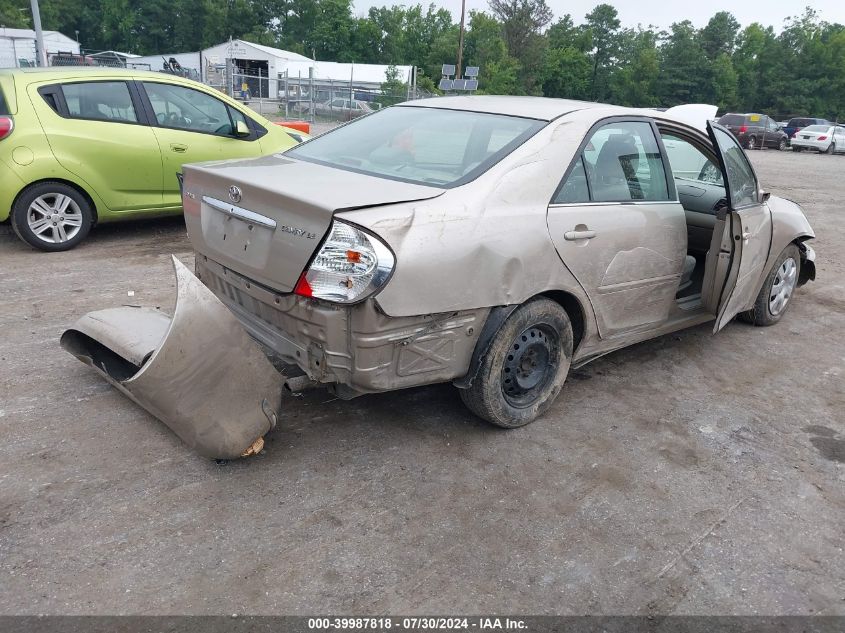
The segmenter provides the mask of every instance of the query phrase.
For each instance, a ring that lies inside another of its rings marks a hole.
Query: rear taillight
[[[370,296],[382,288],[392,273],[395,261],[392,252],[380,239],[340,220],[335,220],[332,224],[327,238],[308,268],[300,277],[294,290],[295,294],[341,303],[355,303]]]
[[[827,139],[827,137],[826,135],[822,135],[817,138],[818,141],[823,141]]]
[[[741,135],[742,134],[746,133],[748,128],[747,127],[746,125],[742,125],[739,129],[738,131]]]
[[[0,140],[7,138],[11,134],[14,129],[14,122],[12,118],[7,116],[0,116]]]

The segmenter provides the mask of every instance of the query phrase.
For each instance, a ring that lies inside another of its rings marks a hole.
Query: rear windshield
[[[490,168],[544,126],[546,122],[518,117],[422,107],[391,107],[362,118],[291,149],[286,154],[291,157],[350,171],[411,183],[447,187],[457,186],[473,179]]]
[[[793,118],[788,123],[787,127],[797,127],[802,128],[815,123],[816,121],[815,119],[803,118]]]
[[[728,114],[721,117],[718,121],[719,124],[724,125],[741,125],[745,123],[745,116],[743,115]]]
[[[4,95],[2,87],[0,87],[0,115],[9,115],[10,113],[9,108]]]
[[[828,132],[831,126],[825,125],[811,125],[802,129],[802,131],[811,132]]]

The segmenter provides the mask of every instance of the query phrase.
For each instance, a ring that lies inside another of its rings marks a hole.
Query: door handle
[[[743,244],[747,244],[749,239],[751,236],[751,232],[746,231],[742,233]]]
[[[171,142],[170,147],[173,152],[182,153],[186,152],[188,148],[187,146],[183,144],[172,143]]]
[[[574,241],[587,239],[591,239],[596,237],[596,232],[592,230],[579,230],[577,231],[569,231],[564,233],[564,239],[570,241]]]

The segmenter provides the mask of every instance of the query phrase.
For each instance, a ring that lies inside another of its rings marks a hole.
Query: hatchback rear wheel
[[[15,232],[21,239],[36,248],[45,251],[64,251],[75,247],[87,236],[93,221],[93,209],[87,199],[74,188],[59,182],[45,182],[32,186],[24,191],[15,202],[12,211],[12,225]]]
[[[539,298],[522,305],[513,312],[494,337],[471,386],[460,391],[463,402],[475,414],[493,424],[506,428],[515,428],[528,424],[545,412],[558,396],[569,370],[573,347],[573,337],[571,323],[567,313],[558,303],[545,298]]]

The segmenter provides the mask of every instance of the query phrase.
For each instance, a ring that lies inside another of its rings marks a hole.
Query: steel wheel
[[[30,203],[27,213],[27,223],[31,231],[38,239],[51,244],[59,244],[67,242],[75,237],[83,227],[83,218],[81,209],[71,197],[60,193],[49,193],[38,196]]]
[[[504,363],[501,375],[502,392],[506,401],[512,406],[519,408],[530,406],[545,389],[554,376],[556,367],[559,362],[559,345],[558,336],[554,329],[546,325],[535,325],[522,332],[513,342]]]
[[[782,313],[785,309],[797,284],[797,265],[794,258],[790,257],[783,261],[777,272],[769,294],[770,294],[768,307],[769,311],[772,316],[777,316]]]

